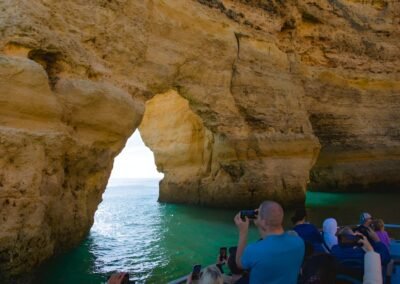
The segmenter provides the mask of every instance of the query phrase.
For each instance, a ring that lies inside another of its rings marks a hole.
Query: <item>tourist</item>
[[[245,284],[249,283],[249,276],[247,272],[239,268],[236,263],[236,257],[237,247],[230,247],[229,250],[229,255],[227,263],[231,275],[223,275],[224,279],[224,283],[231,284]]]
[[[199,283],[200,284],[223,284],[223,278],[221,273],[219,269],[215,266],[208,266],[203,272],[200,278]]]
[[[219,269],[222,274],[224,273],[223,267],[227,262],[228,257],[227,256],[227,248],[225,247],[221,247],[220,249],[220,253],[218,255],[216,265]]]
[[[338,240],[336,235],[337,231],[337,223],[336,219],[332,218],[327,218],[323,223],[323,228],[322,237],[324,246],[328,252],[330,252],[332,247],[333,246],[338,244]]]
[[[278,203],[271,201],[265,201],[260,206],[258,210],[258,214],[254,222],[262,239],[246,246],[249,224],[249,220],[246,216],[243,220],[240,216],[240,212],[235,216],[234,220],[239,232],[239,236],[236,260],[237,266],[242,269],[246,269],[250,270],[250,283],[296,284],[298,275],[303,260],[305,248],[303,240],[299,237],[292,234],[288,234],[284,232],[282,225],[284,214],[282,207]]]
[[[377,219],[373,221],[371,225],[374,229],[381,242],[386,246],[390,253],[390,239],[388,234],[385,230],[384,225],[384,223],[382,219]],[[391,278],[393,270],[394,265],[394,261],[393,259],[387,264],[386,277],[387,279]]]
[[[373,243],[374,241],[374,240],[369,238],[369,235],[368,228],[370,228],[372,221],[373,220],[371,214],[367,213],[368,212],[364,212],[360,214],[359,222],[359,226],[354,229],[355,232],[359,232],[368,238],[369,242]]]
[[[185,283],[190,284],[196,283],[201,284],[224,284],[223,276],[222,275],[218,267],[214,266],[208,266],[200,275],[200,279],[198,280],[193,280],[192,277],[192,273],[188,275],[187,282]]]
[[[385,230],[384,225],[384,223],[382,219],[376,219],[371,224],[380,240],[383,244],[385,244],[388,249],[390,248],[390,239],[388,234]]]
[[[355,244],[353,245],[350,241],[349,245],[341,240],[348,239],[352,239],[351,237],[356,235],[360,233],[354,233],[349,227],[345,227],[339,232],[338,237],[339,241],[338,245],[334,245],[331,250],[332,255],[334,255],[340,262],[346,266],[357,269],[363,269],[364,263],[364,259],[365,251],[360,247]],[[369,236],[366,238],[374,240],[371,244],[375,251],[380,254],[382,265],[386,266],[390,260],[390,256],[389,252],[384,244],[380,242],[378,236],[369,228],[368,232]]]
[[[320,233],[316,227],[312,224],[306,222],[307,213],[305,208],[301,207],[296,210],[294,216],[292,216],[291,220],[294,226],[293,229],[305,242],[312,244],[315,252],[325,252],[322,245],[323,241]]]

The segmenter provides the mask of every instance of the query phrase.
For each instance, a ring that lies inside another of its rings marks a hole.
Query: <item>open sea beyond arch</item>
[[[105,283],[108,276],[114,271],[126,271],[130,273],[131,280],[135,280],[139,283],[164,283],[189,273],[194,264],[207,264],[215,263],[220,246],[235,246],[237,241],[237,231],[233,222],[236,210],[222,210],[158,203],[158,179],[122,179],[110,181],[95,216],[95,222],[87,238],[80,246],[65,254],[52,258],[39,268],[35,277],[35,283],[51,284],[58,283],[92,284]],[[341,194],[308,192],[306,202],[310,221],[321,228],[323,219],[334,216],[340,224],[357,224],[360,212],[365,211],[370,212],[375,217],[381,218],[387,223],[400,223],[400,211],[398,207],[399,194]],[[259,239],[254,225],[250,233],[249,242]],[[285,227],[289,229],[291,212],[286,212]],[[389,232],[395,235],[399,238],[399,232]]]

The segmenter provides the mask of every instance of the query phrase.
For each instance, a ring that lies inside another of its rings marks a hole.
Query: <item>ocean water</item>
[[[194,264],[208,265],[215,262],[220,246],[235,246],[237,241],[237,232],[233,220],[236,210],[222,210],[158,203],[158,180],[145,179],[125,180],[111,180],[95,215],[95,222],[89,234],[80,246],[67,253],[52,258],[37,270],[34,283],[63,283],[90,284],[105,283],[108,276],[115,271],[128,271],[132,280],[136,280],[136,283],[164,283],[189,273]],[[390,194],[341,194],[308,192],[306,202],[310,221],[319,226],[326,217],[335,217],[339,224],[357,224],[359,212],[368,211],[373,215],[384,219],[386,223],[400,223],[400,211],[397,207],[400,195]],[[258,240],[258,234],[253,226],[250,232],[249,241]],[[289,218],[292,212],[287,212],[285,219],[285,228],[290,228]]]

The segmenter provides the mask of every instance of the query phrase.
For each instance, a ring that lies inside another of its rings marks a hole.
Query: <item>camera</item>
[[[363,237],[359,235],[344,234],[338,236],[338,242],[340,246],[345,247],[352,247],[357,246],[361,247],[363,244],[358,242],[363,238]]]
[[[367,237],[369,236],[369,232],[367,227],[363,225],[362,225],[360,226],[359,226],[352,231],[357,232],[358,232],[362,234]]]
[[[246,217],[250,219],[256,219],[258,214],[257,210],[241,210],[240,212],[240,216],[242,219],[246,219],[244,218]]]

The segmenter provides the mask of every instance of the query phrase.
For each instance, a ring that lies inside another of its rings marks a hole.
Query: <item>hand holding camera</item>
[[[258,210],[241,210],[240,213],[240,217],[241,219],[245,219],[246,216],[249,219],[256,219],[258,214]]]
[[[249,220],[245,215],[244,218],[241,218],[241,214],[240,212],[234,217],[234,221],[236,225],[238,228],[239,232],[243,234],[247,234],[249,225]]]
[[[244,234],[247,234],[248,229],[249,225],[249,221],[250,219],[255,220],[257,217],[258,213],[258,209],[254,210],[242,210],[235,216],[234,221],[240,232]]]
[[[340,246],[345,247],[352,247],[359,246],[359,247],[363,246],[363,243],[360,243],[360,240],[364,239],[362,235],[343,234],[340,235],[338,235],[338,242]]]
[[[372,227],[368,227],[367,231],[368,235],[369,238],[375,242],[380,242],[380,240],[378,236],[375,232]]]
[[[374,251],[374,250],[372,246],[366,237],[362,235],[360,235],[361,239],[359,240],[359,244],[361,244],[362,249],[366,252],[370,251]]]

